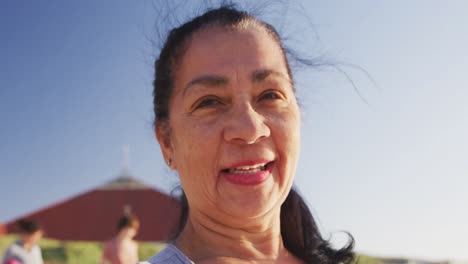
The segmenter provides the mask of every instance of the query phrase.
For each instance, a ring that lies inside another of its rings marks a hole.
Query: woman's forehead
[[[266,69],[271,69],[288,75],[283,53],[281,47],[273,37],[263,29],[256,27],[241,29],[215,27],[213,28],[207,28],[195,33],[187,44],[185,51],[181,59],[181,63],[178,68],[176,79],[181,78],[191,78],[195,75],[217,74],[221,75],[230,70],[241,70],[250,75],[254,71]]]
[[[187,44],[186,51],[190,49],[195,49],[206,48],[210,50],[217,47],[224,47],[228,46],[229,42],[233,42],[240,41],[246,44],[268,45],[275,46],[279,48],[280,46],[274,38],[261,26],[254,25],[250,27],[228,27],[214,26],[201,29],[193,33]]]

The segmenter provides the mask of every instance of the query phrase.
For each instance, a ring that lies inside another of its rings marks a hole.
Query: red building
[[[35,220],[44,228],[46,237],[62,240],[73,240],[102,241],[107,240],[115,234],[117,220],[126,212],[132,212],[140,219],[140,228],[136,240],[143,241],[166,241],[178,225],[180,214],[180,205],[178,200],[144,184],[131,177],[120,177],[105,185],[37,211],[22,217]],[[10,222],[0,226],[0,234],[17,233],[16,219]]]

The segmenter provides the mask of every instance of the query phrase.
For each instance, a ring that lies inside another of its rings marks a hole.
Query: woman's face
[[[33,233],[29,234],[27,234],[23,235],[23,241],[28,244],[33,245],[37,244],[42,237],[43,235],[43,231],[41,230],[39,230]]]
[[[178,172],[191,209],[214,216],[229,219],[240,217],[244,219],[259,217],[272,210],[279,209],[291,188],[299,152],[300,134],[300,113],[292,86],[280,47],[264,30],[255,28],[236,30],[229,30],[214,27],[196,32],[190,41],[176,71],[174,91],[170,102],[169,139],[164,143],[164,133],[157,133],[165,157],[172,159],[171,167]]]

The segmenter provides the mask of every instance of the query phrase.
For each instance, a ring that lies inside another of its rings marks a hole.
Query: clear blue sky
[[[307,199],[325,232],[350,231],[355,237],[358,251],[379,255],[458,259],[468,259],[468,136],[468,15],[468,3],[464,1],[315,1],[304,1],[303,9],[292,3],[289,10],[271,15],[273,24],[285,24],[283,32],[288,33],[293,47],[329,58],[359,65],[368,71],[376,82],[376,86],[359,70],[345,67],[369,105],[363,103],[344,76],[330,70],[297,72],[297,87],[303,110],[303,141],[296,182]],[[98,186],[118,176],[121,170],[123,145],[130,145],[130,169],[133,175],[147,183],[166,191],[170,191],[176,177],[165,168],[152,131],[152,117],[151,92],[153,49],[150,43],[155,17],[154,7],[150,1],[25,1],[3,0],[0,6],[0,221],[6,221]],[[307,20],[300,12],[305,12],[315,29],[308,28]]]

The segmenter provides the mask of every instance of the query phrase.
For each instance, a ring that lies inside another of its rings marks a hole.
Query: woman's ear
[[[159,144],[166,164],[169,168],[174,169],[175,169],[174,154],[173,146],[171,141],[169,125],[166,123],[162,123],[164,124],[159,124],[155,126],[155,134]]]

